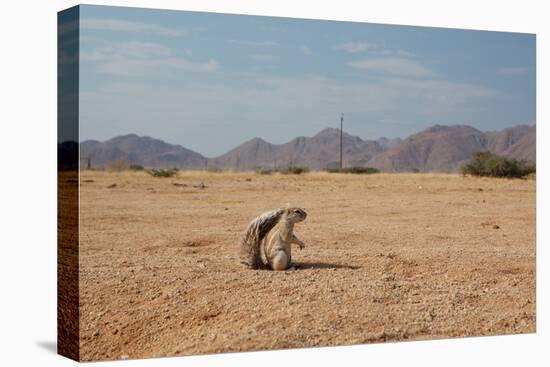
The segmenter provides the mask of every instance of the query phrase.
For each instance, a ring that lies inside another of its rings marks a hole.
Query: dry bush
[[[171,177],[175,176],[178,172],[179,171],[176,167],[171,169],[152,169],[145,171],[149,174],[154,177]]]
[[[533,162],[529,162],[522,160],[518,160],[497,155],[487,151],[474,153],[469,161],[461,166],[461,172],[466,175],[467,174],[477,176],[497,177],[516,178],[521,178],[529,175],[535,172],[535,165]]]
[[[346,168],[328,168],[324,170],[330,173],[342,173],[361,174],[368,174],[379,173],[380,171],[381,170],[375,168],[369,167],[350,167]]]

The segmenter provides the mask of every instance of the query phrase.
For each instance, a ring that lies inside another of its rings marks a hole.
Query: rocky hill
[[[226,169],[246,170],[292,166],[304,166],[314,169],[338,167],[340,154],[340,130],[328,127],[311,137],[300,136],[282,144],[272,144],[260,138],[254,138],[217,157],[209,158],[178,145],[174,145],[148,137],[140,137],[134,134],[121,136],[102,142],[91,140],[82,142],[80,146],[80,155],[83,160],[90,157],[92,166],[105,166],[108,162],[121,157],[132,164],[138,164],[148,167],[175,167],[185,169],[202,169],[206,165]],[[488,150],[494,153],[514,158],[535,161],[536,155],[536,127],[523,125],[497,131],[483,132],[470,126],[462,125],[436,125],[403,139],[394,139],[380,138],[376,140],[365,140],[344,132],[343,138],[344,166],[365,166],[374,167],[389,172],[428,172],[432,171],[445,172],[455,172],[474,152]]]
[[[340,130],[331,128],[327,128],[312,137],[297,137],[286,143],[275,145],[258,138],[255,138],[212,160],[212,163],[222,168],[228,168],[244,170],[264,167],[268,168],[294,166],[305,166],[315,170],[327,167],[335,167],[339,165],[340,149]],[[364,165],[375,155],[383,151],[385,147],[377,141],[365,141],[358,137],[344,133],[343,140],[345,164],[356,166]]]
[[[494,132],[483,132],[472,127],[463,125],[442,126],[437,125],[408,137],[392,147],[374,157],[366,164],[384,171],[399,172],[415,171],[424,172],[432,171],[447,172],[453,172],[458,170],[461,164],[468,160],[474,152],[488,150],[497,154],[519,159],[535,160],[535,144],[528,145],[529,141],[535,142],[535,127],[519,126]]]
[[[121,158],[131,164],[135,164],[142,165],[147,167],[170,168],[174,167],[191,169],[196,168],[203,168],[207,158],[198,153],[185,148],[179,145],[172,145],[160,140],[149,137],[141,137],[134,134],[130,134],[113,138],[103,142],[92,140],[83,141],[80,145],[80,156],[83,161],[89,158],[93,167],[103,167],[110,161]]]

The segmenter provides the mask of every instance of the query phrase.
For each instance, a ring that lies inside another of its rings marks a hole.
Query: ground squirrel
[[[293,243],[299,245],[302,250],[304,243],[293,234],[294,224],[303,221],[307,215],[304,210],[297,208],[288,208],[284,209],[277,209],[264,213],[253,220],[249,225],[241,244],[241,248],[245,257],[244,263],[255,270],[263,265],[260,248],[263,246],[265,258],[268,266],[275,270],[284,270],[290,267],[291,261],[291,246]]]

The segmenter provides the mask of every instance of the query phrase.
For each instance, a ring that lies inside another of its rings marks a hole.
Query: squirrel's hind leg
[[[271,266],[273,270],[285,270],[289,267],[290,263],[290,259],[286,252],[281,250],[279,251],[278,251],[272,256],[271,261]]]

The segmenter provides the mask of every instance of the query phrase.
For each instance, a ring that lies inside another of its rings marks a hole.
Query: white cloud
[[[162,74],[167,72],[166,68],[177,69],[184,71],[195,72],[213,72],[219,70],[220,67],[218,63],[215,59],[211,59],[204,63],[195,63],[183,58],[170,57],[156,60],[133,59],[135,60],[114,60],[103,63],[98,66],[98,72],[122,76],[143,76],[153,74],[153,73]]]
[[[303,46],[302,45],[301,49],[304,55],[311,55],[313,52],[309,47]]]
[[[133,41],[129,42],[113,42],[105,43],[90,50],[81,52],[81,61],[92,63],[97,72],[121,76],[143,76],[153,74],[162,74],[167,72],[167,69],[175,69],[193,72],[213,72],[219,70],[220,66],[216,60],[212,58],[204,62],[198,62],[192,61],[182,55],[177,55],[174,50],[166,46],[150,42],[144,42]],[[185,56],[190,56],[187,52]]]
[[[529,67],[502,67],[497,70],[497,73],[501,75],[514,76],[520,75],[524,75],[529,71]]]
[[[451,111],[457,107],[466,105],[470,101],[494,97],[498,92],[492,88],[466,83],[456,82],[440,79],[414,79],[399,77],[385,79],[384,83],[386,87],[399,92],[401,100],[417,100],[430,104],[429,108],[418,109],[424,114],[441,110]]]
[[[398,49],[394,51],[397,56],[410,57],[415,57],[416,55],[412,53],[401,49]]]
[[[176,37],[181,37],[187,35],[187,32],[183,30],[179,30],[165,27],[154,24],[123,20],[124,19],[113,19],[91,18],[84,18],[79,22],[82,29],[122,32],[135,33],[153,33],[158,35]]]
[[[365,51],[369,51],[373,52],[378,55],[404,57],[415,57],[416,55],[412,53],[402,49],[396,49],[381,47],[375,43],[361,42],[357,42],[351,41],[349,42],[341,43],[334,46],[334,49],[343,50],[349,53],[360,53]]]
[[[353,42],[347,42],[338,44],[334,46],[334,48],[339,50],[343,50],[350,53],[357,53],[376,48],[376,44],[372,43],[360,42],[355,42],[351,41]]]
[[[420,78],[425,77],[435,77],[436,73],[424,66],[412,60],[401,58],[373,58],[354,61],[347,63],[353,67],[359,69],[390,75],[404,76]]]

